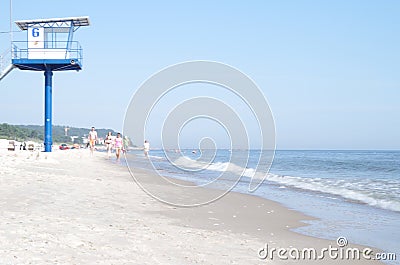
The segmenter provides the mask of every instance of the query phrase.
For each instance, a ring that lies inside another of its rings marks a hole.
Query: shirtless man
[[[89,133],[88,137],[89,143],[91,154],[93,156],[94,147],[97,140],[97,132],[95,131],[95,127],[92,127],[90,132]]]

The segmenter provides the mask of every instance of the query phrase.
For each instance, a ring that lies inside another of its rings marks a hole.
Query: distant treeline
[[[4,123],[0,125],[0,138],[13,139],[11,140],[23,141],[30,140],[43,139],[43,131],[41,132],[32,129],[24,128],[15,125],[11,125]]]
[[[0,125],[0,138],[4,138],[12,140],[23,141],[33,140],[32,141],[42,142],[44,138],[44,126],[36,125],[12,125],[4,123]],[[79,136],[74,141],[74,143],[82,144],[82,137],[86,137],[91,128],[78,128],[66,126],[55,125],[52,127],[53,135],[53,143],[72,143],[71,136]],[[106,136],[107,132],[111,131],[115,136],[116,132],[111,129],[96,129],[98,136],[102,138]],[[65,127],[68,127],[68,136],[65,136]]]

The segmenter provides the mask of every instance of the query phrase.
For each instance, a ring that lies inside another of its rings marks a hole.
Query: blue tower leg
[[[52,150],[52,76],[53,74],[51,69],[46,69],[44,73],[45,77],[45,110],[44,131],[44,144],[45,152],[51,152]]]

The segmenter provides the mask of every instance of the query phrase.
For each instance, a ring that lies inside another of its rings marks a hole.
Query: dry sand
[[[91,158],[88,150],[56,150],[52,153],[0,150],[0,264],[214,264],[285,264],[289,262],[280,260],[275,256],[272,262],[268,257],[265,261],[258,257],[259,250],[268,244],[269,248],[312,247],[319,249],[330,245],[337,247],[336,242],[300,235],[288,229],[302,225],[301,220],[312,219],[277,203],[252,196],[232,192],[215,202],[205,206],[190,208],[180,208],[164,204],[152,198],[142,191],[134,181],[126,168],[106,160],[106,153],[95,152],[95,156]],[[376,264],[370,260],[353,261],[333,260],[327,257],[316,264]],[[135,174],[141,174],[158,189],[167,188],[158,184],[155,177],[147,172],[135,170]],[[306,264],[311,263],[302,259],[291,263]],[[204,193],[215,191],[202,189]]]

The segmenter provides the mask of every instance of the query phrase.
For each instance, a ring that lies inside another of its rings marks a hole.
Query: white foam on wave
[[[190,158],[191,157],[183,156],[179,156],[178,158],[173,160],[172,163],[179,168],[183,170],[191,170],[196,171],[200,170],[205,169],[209,166],[209,163],[195,160]],[[173,159],[172,157],[169,158]]]
[[[158,156],[152,155],[148,155],[148,157],[153,159],[162,160],[166,158]],[[144,155],[145,154],[141,155],[144,156]]]
[[[172,162],[176,166],[177,166],[183,170],[187,170],[196,171],[205,170],[224,173],[225,172],[232,173],[238,177],[243,176],[251,178],[257,175],[259,179],[266,174],[262,175],[256,172],[256,170],[252,168],[245,168],[234,163],[228,162],[219,162],[209,163],[195,160],[185,156],[186,157],[180,157]]]
[[[335,185],[335,180],[329,180],[310,178],[305,178],[289,176],[283,176],[272,174],[268,174],[267,180],[270,181],[305,190],[321,192],[325,193],[339,196],[343,198],[352,200],[356,201],[384,209],[400,212],[400,201],[388,200],[384,198],[377,198],[373,192],[366,190],[352,190],[352,183],[347,183],[341,187]],[[353,185],[355,186],[359,185],[358,183]]]
[[[206,169],[209,170],[221,172],[225,172],[228,168],[229,166],[229,162],[215,162],[217,163],[213,163],[209,165]]]

